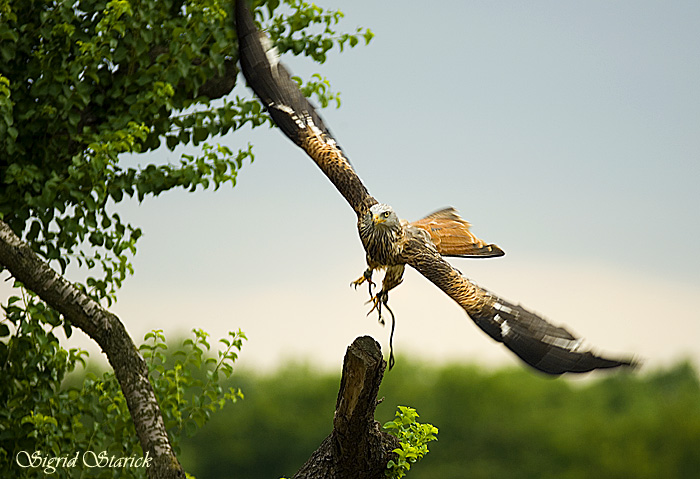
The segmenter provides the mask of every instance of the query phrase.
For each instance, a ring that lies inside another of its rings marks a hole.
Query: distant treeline
[[[546,378],[523,367],[490,371],[471,365],[425,366],[400,357],[395,368],[386,375],[379,395],[385,397],[376,414],[381,424],[393,418],[397,405],[407,405],[417,409],[421,420],[439,427],[438,441],[430,444],[430,454],[408,474],[410,478],[529,479],[644,479],[700,477],[700,384],[696,370],[687,362],[663,371],[599,374],[585,382]],[[242,388],[246,398],[216,414],[197,435],[182,442],[180,458],[187,470],[199,478],[270,478],[290,477],[330,431],[339,380],[339,376],[318,373],[299,365],[291,365],[273,375],[233,374],[232,385]]]

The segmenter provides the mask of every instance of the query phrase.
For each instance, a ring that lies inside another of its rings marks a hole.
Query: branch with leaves
[[[61,381],[83,357],[79,351],[61,349],[53,329],[63,328],[69,337],[74,326],[86,332],[107,354],[133,416],[142,449],[159,458],[156,473],[160,478],[183,473],[171,448],[153,390],[148,381],[148,369],[120,320],[104,308],[113,305],[118,290],[133,271],[131,262],[143,230],[113,211],[118,203],[130,199],[143,200],[177,188],[192,191],[235,184],[239,170],[254,156],[250,145],[235,152],[215,140],[246,125],[255,128],[271,122],[258,101],[227,97],[236,85],[238,53],[231,0],[202,0],[165,2],[149,0],[79,0],[72,2],[34,1],[29,8],[24,0],[0,0],[0,249],[0,272],[10,271],[17,291],[26,292],[27,301],[11,299],[2,305],[7,321],[0,322],[0,364],[4,373],[22,375],[31,363],[35,368],[25,376],[45,395],[26,394],[24,382],[7,382],[0,393],[18,403],[18,409],[6,409],[0,416],[31,410],[50,410],[49,393],[60,388]],[[335,26],[343,15],[296,0],[267,2],[259,17],[310,57],[322,62],[330,47],[358,44],[361,37],[370,38],[370,31],[338,32]],[[172,151],[188,143],[202,147],[199,154],[182,154],[172,160],[125,168],[124,157],[165,147]],[[38,444],[36,437],[56,423],[48,413],[28,415],[16,438],[29,449]],[[339,100],[324,78],[306,82],[306,91],[324,104]],[[63,277],[69,265],[77,266],[85,281],[73,284]],[[184,381],[183,372],[164,370],[163,380]],[[0,446],[0,465],[8,461],[7,450]],[[183,424],[201,419],[193,409]],[[319,34],[305,32],[316,25],[326,25]],[[47,359],[43,352],[56,349],[55,358]],[[227,361],[223,359],[217,370],[225,373]],[[229,354],[234,352],[237,339],[231,339]],[[214,384],[206,381],[201,386],[207,389]]]
[[[400,447],[398,439],[391,435],[380,431],[379,425],[374,419],[374,413],[378,403],[377,396],[386,366],[378,343],[371,337],[365,336],[356,339],[348,348],[344,360],[342,376],[333,421],[333,430],[295,475],[292,479],[300,479],[326,477],[379,479],[384,477],[389,460],[396,454],[391,451]]]
[[[81,329],[101,346],[114,370],[132,417],[143,451],[153,457],[153,470],[149,469],[150,477],[167,478],[183,477],[184,473],[172,449],[156,397],[148,377],[148,368],[119,318],[105,309],[81,289],[58,274],[25,243],[20,240],[5,222],[0,221],[0,263],[24,286],[35,293],[73,325]]]
[[[400,406],[394,421],[387,422],[383,427],[387,432],[383,432],[374,418],[375,408],[381,401],[377,397],[387,363],[383,359],[380,345],[368,335],[356,339],[347,349],[343,364],[342,376],[333,421],[333,430],[292,479],[323,478],[358,478],[366,479],[401,478],[419,460],[428,452],[427,443],[436,439],[437,428],[429,424],[421,424],[416,421],[418,415],[414,409]]]
[[[389,477],[398,479],[406,475],[412,466],[419,461],[429,452],[427,444],[432,441],[437,439],[438,429],[431,424],[421,424],[416,420],[419,416],[415,409],[405,406],[398,406],[395,419],[384,424],[383,428],[388,432],[399,439],[401,446],[393,451],[397,455],[396,459],[390,460],[387,465]]]

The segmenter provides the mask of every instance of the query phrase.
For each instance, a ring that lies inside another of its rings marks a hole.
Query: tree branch
[[[0,220],[0,262],[13,276],[50,306],[61,313],[73,325],[79,328],[99,344],[111,364],[126,400],[143,452],[154,459],[147,472],[150,478],[185,478],[184,472],[172,449],[154,391],[148,379],[148,370],[146,364],[119,318],[103,308],[100,304],[56,272],[16,235],[6,223]]]
[[[333,430],[295,475],[294,479],[328,478],[333,479],[375,479],[383,478],[387,465],[399,443],[397,438],[381,431],[379,423],[374,420],[374,413],[378,402],[377,395],[386,366],[378,343],[368,335],[356,339],[347,349],[333,423]]]
[[[211,100],[220,98],[230,93],[235,86],[238,75],[238,69],[236,60],[230,59],[226,59],[224,62],[224,67],[225,71],[223,75],[211,77],[203,84],[199,87],[198,95],[202,95],[206,96]]]

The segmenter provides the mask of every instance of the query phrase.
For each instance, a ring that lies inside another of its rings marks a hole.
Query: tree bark
[[[143,452],[153,459],[148,471],[148,477],[155,479],[185,478],[185,474],[172,449],[157,400],[148,376],[147,366],[119,318],[103,308],[100,304],[56,272],[16,235],[6,223],[0,220],[0,262],[13,276],[50,306],[61,313],[73,325],[79,328],[99,344],[113,368],[127,402]]]
[[[377,396],[379,388],[386,366],[379,344],[372,337],[364,336],[356,339],[347,349],[333,423],[333,430],[295,475],[293,479],[327,478],[332,479],[375,479],[383,478],[389,460],[395,455],[392,451],[400,446],[397,438],[381,431],[379,423],[374,420],[374,413],[378,403]]]

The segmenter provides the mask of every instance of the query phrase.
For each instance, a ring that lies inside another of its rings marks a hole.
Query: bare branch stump
[[[374,413],[378,403],[377,396],[386,366],[379,344],[369,336],[358,337],[348,348],[344,360],[343,370],[333,423],[333,430],[295,475],[293,479],[319,478],[340,479],[363,478],[361,479],[383,478],[387,463],[395,454],[390,451],[399,447],[399,442],[395,437],[381,431],[380,424],[374,420]]]

